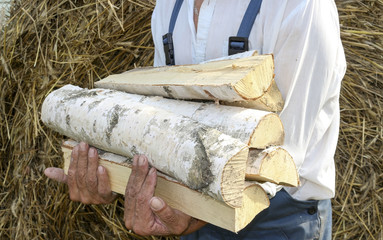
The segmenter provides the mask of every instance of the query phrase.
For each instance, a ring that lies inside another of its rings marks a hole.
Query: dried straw
[[[66,187],[48,180],[42,175],[45,167],[62,165],[60,146],[62,137],[45,128],[39,120],[41,104],[46,95],[54,89],[69,83],[91,88],[94,82],[110,74],[125,71],[134,67],[152,65],[153,47],[150,30],[150,17],[155,0],[105,0],[81,1],[15,0],[12,5],[10,17],[0,35],[0,142],[0,239],[144,239],[126,230],[123,223],[123,197],[119,198],[114,204],[104,206],[84,205],[69,201]],[[334,217],[334,239],[383,239],[383,163],[382,132],[383,20],[383,2],[379,0],[338,0],[342,30],[342,37],[347,56],[348,70],[342,86],[341,107],[341,124],[339,146],[336,156],[337,172],[337,195],[333,201]]]
[[[87,206],[69,201],[66,186],[47,180],[42,171],[49,166],[62,166],[62,159],[60,149],[61,137],[47,129],[40,122],[40,109],[43,100],[50,91],[69,83],[92,88],[93,82],[110,74],[125,71],[137,65],[152,65],[153,51],[150,28],[150,17],[154,5],[154,1],[120,1],[116,0],[72,1],[25,0],[13,2],[10,17],[1,34],[0,60],[2,67],[0,71],[0,121],[1,129],[0,136],[1,144],[0,183],[0,239],[144,239],[126,230],[123,221],[123,197],[119,198],[114,204],[105,206]]]
[[[340,13],[341,34],[346,54],[348,69],[342,85],[341,98],[341,118],[340,137],[336,156],[337,172],[337,188],[336,197],[333,201],[334,221],[333,233],[334,239],[383,239],[383,149],[382,145],[383,133],[382,125],[383,115],[383,1],[366,0],[362,1],[346,0],[340,0],[336,2]]]

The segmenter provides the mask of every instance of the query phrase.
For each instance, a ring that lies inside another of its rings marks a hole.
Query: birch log
[[[203,124],[216,129],[223,133],[238,139],[245,143],[251,148],[263,149],[270,146],[275,146],[282,145],[284,140],[284,129],[281,121],[278,115],[274,113],[252,109],[213,104],[215,103],[209,103],[186,101],[169,99],[161,97],[148,97],[140,95],[126,93],[126,97],[134,101],[148,105],[188,117]]]
[[[274,65],[272,55],[255,55],[247,58],[217,61],[194,65],[170,66],[154,68],[146,68],[136,69],[119,74],[112,75],[95,83],[95,87],[113,89],[144,95],[164,96],[169,98],[184,99],[220,100],[230,102],[248,100],[255,100],[262,96],[269,90],[274,78]],[[278,99],[283,102],[282,98]]]
[[[231,206],[238,207],[242,205],[242,192],[245,176],[246,161],[248,154],[248,147],[240,141],[186,117],[172,113],[137,102],[131,101],[127,98],[125,93],[102,89],[85,90],[78,87],[68,85],[49,94],[42,105],[42,120],[47,126],[60,133],[78,141],[85,141],[101,149],[122,155],[131,157],[135,154],[141,153],[147,155],[152,166],[174,178],[191,188],[204,192],[217,199],[226,203]]]
[[[299,185],[299,179],[295,164],[292,157],[286,150],[281,147],[271,147],[265,150],[261,150],[251,149],[249,152],[249,156],[247,164],[246,173],[246,180],[254,180],[260,182],[271,182],[276,184],[288,186],[295,187]]]
[[[244,228],[260,212],[269,206],[269,200],[265,192],[259,185],[255,184],[245,183],[242,194],[243,196],[243,205],[237,208],[233,208],[226,204],[191,189],[183,185],[178,182],[158,173],[155,195],[165,200],[170,206],[179,210],[193,217],[210,223],[233,232],[237,232]],[[122,156],[110,153],[104,153],[99,155],[100,158],[99,163],[107,169],[110,178],[111,190],[124,195],[125,190],[131,171],[131,167],[127,162],[127,158]],[[71,153],[72,149],[77,143],[73,141],[67,141],[63,144],[62,149],[64,156],[64,169],[67,174],[69,166]]]

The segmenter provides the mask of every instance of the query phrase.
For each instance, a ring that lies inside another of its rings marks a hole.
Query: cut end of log
[[[261,182],[271,182],[277,184],[286,186],[295,187],[299,185],[299,179],[295,164],[290,154],[284,149],[279,147],[270,148],[263,151],[255,150],[250,150],[249,154],[249,158],[246,171],[246,180],[251,180]]]
[[[223,170],[222,175],[221,193],[223,198],[224,202],[230,206],[237,208],[242,206],[243,204],[242,192],[244,187],[244,183],[245,177],[247,157],[249,151],[247,147],[245,147],[235,156],[229,161],[228,161]]]
[[[236,223],[235,227],[234,232],[238,232],[250,223],[254,218],[258,214],[265,209],[269,207],[270,203],[269,199],[266,193],[263,188],[256,184],[252,184],[247,182],[245,184],[243,204],[245,207],[236,209]],[[254,215],[247,213],[250,209]]]
[[[251,66],[250,69],[251,69],[244,78],[235,85],[234,84],[234,89],[238,92],[240,96],[247,100],[253,100],[257,99],[263,95],[267,92],[273,80],[274,72],[274,64],[272,55],[260,55],[256,58],[250,58],[238,59],[235,63],[235,68],[239,68],[242,66]]]
[[[275,82],[275,80],[273,80],[269,89],[262,95],[258,98],[253,100],[247,100],[230,102],[224,101],[223,100],[222,104],[231,106],[235,106],[260,110],[274,112],[279,112],[283,110],[284,105],[284,101],[282,96]]]
[[[256,129],[252,135],[249,143],[249,147],[251,148],[264,149],[270,146],[278,146],[283,144],[284,140],[284,128],[282,122],[277,114],[269,114],[260,120],[260,121]]]

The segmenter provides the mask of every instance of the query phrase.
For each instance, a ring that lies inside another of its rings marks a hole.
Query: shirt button
[[[317,212],[317,211],[316,207],[312,206],[314,207],[310,207],[308,210],[308,214],[313,215]]]

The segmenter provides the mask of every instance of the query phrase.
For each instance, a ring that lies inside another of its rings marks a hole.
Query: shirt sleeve
[[[276,81],[285,100],[285,106],[280,116],[285,128],[285,142],[284,147],[294,158],[301,180],[301,187],[288,189],[297,199],[323,199],[333,196],[335,189],[335,176],[334,155],[337,143],[339,124],[339,106],[340,84],[345,72],[346,66],[343,48],[341,44],[338,15],[334,1],[328,0],[315,0],[299,1],[293,0],[287,5],[274,50],[276,77]]]

